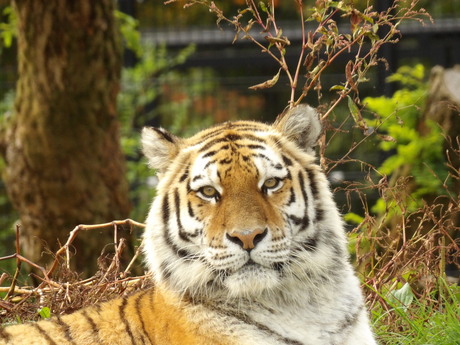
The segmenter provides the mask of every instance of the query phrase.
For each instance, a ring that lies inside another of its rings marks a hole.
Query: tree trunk
[[[120,147],[119,128],[116,111],[116,96],[119,89],[121,62],[121,50],[118,32],[114,18],[114,0],[82,0],[76,1],[54,0],[41,1],[33,0],[15,0],[14,4],[18,22],[18,79],[16,92],[15,113],[5,132],[4,156],[6,163],[4,178],[9,195],[20,216],[22,233],[21,240],[24,255],[36,262],[43,263],[42,252],[44,243],[53,251],[57,249],[58,241],[65,242],[69,231],[81,223],[99,223],[127,217],[130,209],[127,183],[124,177],[124,161]],[[101,249],[96,244],[113,242],[113,235],[108,232],[91,236],[85,242],[74,242],[78,256],[77,269],[84,270],[94,264]]]
[[[459,243],[460,235],[460,205],[459,201],[460,193],[460,96],[459,92],[460,88],[460,64],[453,68],[445,69],[440,66],[436,66],[431,70],[429,86],[430,85],[428,97],[424,114],[424,118],[436,122],[441,128],[445,138],[443,149],[446,161],[450,171],[451,177],[448,182],[451,184],[451,200],[445,199],[439,201],[450,214],[450,219],[448,225],[446,226],[449,230],[449,237],[446,241],[448,244],[452,238]],[[446,271],[451,280],[460,283],[460,259],[458,250],[452,250],[449,254]],[[428,202],[434,202],[438,196],[434,194]],[[429,129],[425,127],[421,127],[419,132],[424,133]]]

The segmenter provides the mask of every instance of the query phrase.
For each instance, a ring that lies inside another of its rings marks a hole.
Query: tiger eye
[[[217,191],[214,187],[210,186],[205,186],[201,188],[200,191],[205,197],[211,198],[216,196],[217,195]]]
[[[270,189],[274,188],[278,185],[279,181],[278,179],[274,178],[269,178],[264,182],[263,187],[266,188]]]

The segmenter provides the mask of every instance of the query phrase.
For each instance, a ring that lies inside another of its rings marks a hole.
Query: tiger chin
[[[316,110],[303,104],[289,110],[271,125],[250,121],[227,122],[204,130],[190,138],[179,138],[161,128],[144,128],[142,135],[143,151],[160,178],[155,198],[148,216],[144,236],[144,252],[147,266],[153,274],[154,288],[42,322],[11,326],[0,330],[0,344],[71,344],[248,345],[376,345],[370,326],[359,284],[348,258],[345,232],[325,176],[316,162],[314,147],[322,130]]]

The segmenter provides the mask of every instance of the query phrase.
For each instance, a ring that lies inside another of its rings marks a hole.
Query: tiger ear
[[[308,105],[302,104],[289,109],[278,117],[273,125],[277,130],[283,134],[290,140],[294,142],[303,149],[311,153],[322,131],[322,125],[318,114],[316,110]]]
[[[143,152],[147,158],[151,167],[157,169],[159,173],[164,173],[170,164],[172,160],[176,157],[180,150],[180,145],[181,139],[175,136],[162,128],[144,127],[141,136],[142,148]]]

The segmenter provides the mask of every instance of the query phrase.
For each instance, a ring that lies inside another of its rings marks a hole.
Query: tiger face
[[[326,220],[323,216],[330,204],[327,193],[319,195],[319,188],[328,190],[326,179],[315,162],[313,147],[321,131],[320,121],[315,111],[307,106],[296,106],[271,126],[256,122],[242,121],[225,123],[203,131],[188,139],[177,138],[163,129],[148,128],[143,131],[143,149],[152,166],[158,169],[160,180],[156,196],[147,220],[148,225],[144,237],[146,260],[157,282],[181,293],[196,295],[222,294],[234,297],[246,297],[288,289],[292,284],[307,284],[314,275],[323,276],[334,255],[342,255],[343,234],[335,232],[328,222],[340,222],[334,211]],[[326,240],[330,235],[334,237],[333,246]]]

